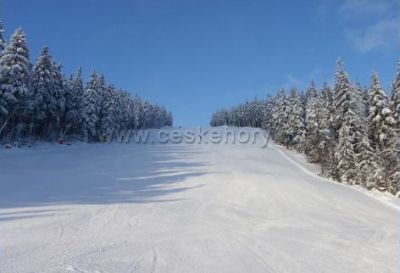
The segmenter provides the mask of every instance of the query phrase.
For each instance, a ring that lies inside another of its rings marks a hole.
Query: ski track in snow
[[[282,152],[279,147],[272,145],[264,149],[257,145],[170,144],[166,145],[104,144],[75,144],[69,146],[49,145],[17,150],[0,150],[0,273],[52,273],[67,272],[89,273],[230,272],[345,272],[398,272],[400,265],[400,211],[390,204],[375,199],[357,190],[335,183],[329,183],[300,165]]]

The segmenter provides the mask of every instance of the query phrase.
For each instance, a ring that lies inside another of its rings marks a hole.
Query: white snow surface
[[[335,273],[346,272],[400,272],[400,211],[390,203],[386,203],[352,188],[320,178],[283,153],[279,147],[271,145],[263,150],[260,145],[188,144],[74,144],[70,146],[60,145],[41,145],[28,149],[0,150],[0,273],[21,273],[76,272],[80,273],[203,272],[227,273],[244,272],[330,272]]]

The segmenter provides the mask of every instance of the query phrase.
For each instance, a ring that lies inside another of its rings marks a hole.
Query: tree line
[[[61,65],[54,61],[46,46],[40,53],[34,65],[30,63],[29,51],[24,31],[18,28],[11,37],[8,44],[4,38],[4,30],[0,21],[0,140],[7,141],[21,140],[32,141],[36,139],[49,140],[62,140],[66,137],[75,137],[89,141],[97,141],[110,130],[117,130],[159,128],[165,126],[172,126],[173,122],[172,114],[163,107],[143,100],[138,96],[132,97],[129,93],[106,82],[104,75],[95,72],[91,73],[86,84],[83,83],[81,68],[75,74],[68,76],[63,74]]]
[[[308,161],[319,164],[321,168],[321,175],[330,177],[337,181],[352,184],[356,184],[368,189],[377,189],[395,194],[400,190],[399,145],[400,113],[400,61],[397,66],[397,71],[392,85],[391,96],[387,96],[382,88],[377,73],[372,73],[370,86],[364,89],[360,84],[351,82],[343,66],[342,61],[338,60],[336,69],[334,86],[329,86],[326,82],[319,90],[312,81],[306,92],[299,92],[294,87],[288,92],[282,88],[275,96],[269,96],[263,100],[253,100],[228,109],[220,109],[213,114],[210,122],[211,126],[246,126],[263,128],[269,130],[272,139],[279,144],[284,145],[289,149],[294,149],[306,155]]]

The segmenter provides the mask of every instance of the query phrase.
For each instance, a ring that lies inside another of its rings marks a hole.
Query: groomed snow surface
[[[50,272],[111,273],[169,272],[173,273],[210,272],[220,273],[249,272],[322,272],[347,273],[400,272],[400,211],[393,206],[346,186],[330,182],[312,174],[292,160],[274,145],[262,150],[259,145],[167,144],[74,144],[70,146],[62,145],[41,145],[28,149],[0,150],[0,273],[46,273]]]

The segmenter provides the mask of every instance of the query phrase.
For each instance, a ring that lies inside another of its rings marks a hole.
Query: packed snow
[[[271,144],[265,149],[256,144],[88,144],[74,143],[70,145],[38,145],[32,148],[0,150],[0,272],[21,273],[78,272],[82,273],[199,272],[296,272],[370,272],[398,272],[400,265],[400,212],[398,208],[346,186],[319,177],[293,159],[279,147]]]

